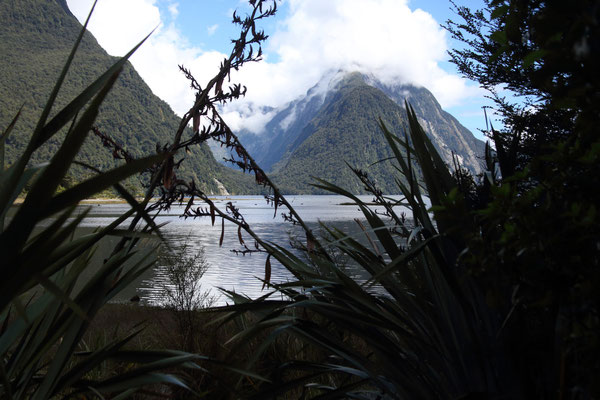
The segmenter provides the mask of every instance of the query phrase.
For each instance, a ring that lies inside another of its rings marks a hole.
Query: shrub
[[[203,291],[200,281],[209,266],[204,254],[204,248],[200,248],[197,253],[189,255],[188,247],[186,243],[177,251],[163,258],[164,266],[158,269],[164,276],[165,281],[161,284],[161,291],[163,302],[162,306],[172,311],[177,323],[182,342],[182,348],[188,351],[196,351],[193,343],[199,333],[198,325],[200,321],[198,317],[198,311],[213,305],[217,298],[208,291]]]

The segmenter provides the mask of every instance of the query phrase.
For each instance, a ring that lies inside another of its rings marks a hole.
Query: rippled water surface
[[[241,249],[235,225],[226,222],[223,245],[219,248],[219,240],[221,233],[221,224],[219,220],[212,227],[210,218],[192,219],[184,219],[179,217],[184,207],[173,207],[169,212],[158,216],[156,220],[157,224],[168,223],[161,229],[164,235],[174,248],[186,247],[187,254],[194,254],[203,248],[209,267],[201,280],[202,290],[207,290],[219,297],[217,304],[224,304],[228,300],[217,288],[232,290],[254,298],[264,294],[259,278],[264,276],[265,254],[237,255],[231,250]],[[318,222],[321,221],[361,237],[362,235],[353,219],[364,217],[356,205],[346,205],[349,199],[339,196],[296,196],[288,198],[301,216],[312,229],[318,229]],[[226,203],[230,201],[239,209],[253,229],[261,238],[289,248],[290,236],[300,235],[299,229],[284,221],[278,209],[278,215],[274,217],[274,209],[265,202],[264,198],[257,196],[233,196],[217,198],[216,204],[224,210]],[[156,267],[149,271],[119,296],[118,301],[125,301],[137,294],[146,303],[161,303],[161,289],[165,282],[163,262],[159,261]],[[83,231],[106,225],[128,208],[126,204],[95,204],[87,207],[91,207],[89,215],[83,222]],[[292,277],[276,260],[272,260],[271,282],[284,282]],[[253,247],[254,240],[245,233],[244,238],[249,247]],[[110,244],[104,243],[104,251],[108,251]],[[370,196],[363,196],[362,201],[370,201]]]

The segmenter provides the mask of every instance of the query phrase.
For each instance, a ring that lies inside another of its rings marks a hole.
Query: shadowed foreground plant
[[[254,388],[255,398],[271,397],[388,399],[447,398],[519,399],[532,398],[595,398],[598,366],[598,296],[591,290],[598,284],[598,215],[596,208],[599,149],[597,137],[591,146],[584,146],[585,132],[575,131],[570,139],[554,144],[543,157],[533,158],[524,172],[498,178],[497,169],[505,173],[488,144],[485,156],[487,168],[481,184],[474,185],[471,177],[458,170],[452,175],[419,125],[413,109],[407,104],[410,137],[396,138],[381,124],[382,130],[395,156],[393,162],[406,181],[396,180],[403,197],[399,200],[384,196],[364,171],[352,169],[374,198],[375,209],[347,191],[320,179],[316,186],[351,199],[361,210],[368,224],[358,223],[367,241],[322,224],[328,238],[319,248],[308,241],[302,257],[274,243],[259,243],[294,275],[295,281],[276,284],[269,283],[269,262],[265,267],[265,283],[274,289],[255,301],[229,293],[236,304],[222,309],[224,321],[245,316],[250,322],[233,340],[232,354],[253,341],[261,341],[245,368],[255,368],[272,382]],[[341,253],[370,278],[364,284],[353,279],[330,253]],[[290,350],[271,364],[264,363],[266,353],[287,340]],[[418,162],[424,179],[417,181],[412,161]],[[406,206],[412,214],[412,221],[397,209]],[[425,188],[431,208],[421,192]]]
[[[198,356],[176,351],[131,351],[124,348],[137,332],[91,351],[83,351],[82,338],[92,319],[99,309],[152,265],[155,260],[154,252],[141,245],[140,239],[153,238],[156,227],[144,209],[118,182],[140,172],[163,160],[163,154],[139,159],[93,177],[59,193],[57,189],[69,170],[98,113],[99,108],[128,58],[141,43],[119,60],[51,119],[49,115],[85,30],[84,26],[41,115],[25,151],[17,161],[5,170],[2,156],[0,167],[0,251],[2,255],[0,293],[0,397],[10,399],[30,398],[37,399],[82,396],[122,398],[132,394],[140,387],[167,383],[186,387],[176,376],[161,371],[177,366],[194,366]],[[131,209],[108,225],[90,234],[76,236],[76,230],[90,209],[75,213],[77,202],[112,186],[129,204]],[[68,128],[65,138],[53,157],[45,166],[29,166],[31,154],[60,131]],[[107,257],[99,268],[90,271],[97,243],[110,235],[128,238],[127,244]],[[126,373],[116,376],[105,376],[97,379],[89,372],[109,360],[116,360],[130,364]],[[133,215],[138,215],[148,223],[145,228],[121,229],[120,225]],[[18,130],[19,113],[0,137],[0,154],[4,154],[4,142],[13,131]],[[15,208],[14,216],[6,218],[14,201],[27,184],[30,188],[22,204]]]
[[[273,382],[261,386],[255,397],[298,396],[314,398],[461,398],[478,394],[491,398],[501,394],[518,397],[519,388],[515,386],[502,351],[496,340],[499,324],[497,316],[491,312],[467,271],[457,261],[464,244],[460,229],[469,229],[469,218],[457,227],[452,219],[461,215],[448,216],[442,212],[442,205],[451,200],[459,204],[457,211],[468,217],[468,210],[456,188],[457,184],[417,121],[414,111],[407,105],[410,139],[394,137],[381,123],[382,131],[395,155],[394,162],[406,181],[396,181],[403,197],[399,200],[384,196],[364,172],[354,168],[355,173],[374,198],[377,209],[368,205],[352,194],[325,181],[318,180],[317,187],[348,197],[361,209],[368,227],[360,226],[369,239],[366,244],[340,230],[322,225],[329,237],[320,249],[307,247],[303,258],[273,243],[260,243],[297,278],[289,283],[269,284],[275,290],[255,301],[235,297],[238,304],[222,309],[224,321],[246,315],[256,321],[234,337],[233,353],[255,337],[269,333],[246,367],[261,364],[261,355],[279,340],[291,337],[297,343],[298,353],[274,366],[261,366],[261,372]],[[327,253],[341,253],[371,278],[361,284],[347,274],[344,265],[337,265]],[[413,166],[415,161],[419,163],[433,210],[433,219]],[[304,357],[306,348],[318,348],[320,356],[309,360]],[[406,206],[412,213],[412,221],[397,210]],[[280,293],[285,295],[282,301],[271,295]]]

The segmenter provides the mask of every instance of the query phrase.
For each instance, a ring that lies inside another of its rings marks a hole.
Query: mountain
[[[0,120],[0,130],[4,129],[12,119],[20,107],[24,105],[22,115],[7,142],[6,163],[11,164],[27,143],[38,117],[81,28],[80,24],[69,10],[65,0],[1,0],[0,5]],[[96,123],[100,130],[109,135],[136,157],[155,153],[157,144],[163,145],[170,142],[180,120],[166,103],[153,94],[129,62],[103,105]],[[257,190],[251,177],[225,167],[216,162],[208,146],[202,145],[190,150],[177,176],[188,180],[192,178],[208,193],[248,193]],[[117,60],[105,52],[90,33],[86,32],[72,67],[60,92],[53,112],[65,105]],[[79,159],[102,169],[112,168],[119,163],[113,159],[111,152],[103,147],[99,139],[90,134],[79,155]],[[34,159],[35,163],[49,160],[58,146],[58,139],[35,152]],[[86,172],[73,169],[72,180],[81,180]]]
[[[266,125],[263,133],[256,135],[245,132],[242,136],[242,143],[249,143],[248,148],[255,149],[254,156],[262,167],[269,171],[276,182],[289,192],[316,192],[309,184],[312,176],[323,178],[358,193],[362,188],[345,163],[367,171],[371,177],[376,179],[384,192],[392,193],[398,190],[394,180],[397,174],[390,162],[377,162],[392,157],[377,122],[381,117],[390,131],[400,135],[408,126],[403,102],[407,99],[414,108],[419,120],[443,158],[449,165],[453,165],[452,156],[453,152],[463,167],[476,174],[481,170],[479,157],[483,155],[484,143],[476,138],[452,116],[443,110],[435,98],[427,89],[410,85],[397,85],[385,84],[371,76],[356,72],[348,73],[337,72],[326,76],[302,97],[292,102],[277,113]]]

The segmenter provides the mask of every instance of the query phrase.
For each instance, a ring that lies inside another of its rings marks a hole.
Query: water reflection
[[[196,219],[185,219],[178,217],[184,208],[177,206],[155,219],[158,224],[167,223],[162,229],[164,235],[175,249],[187,246],[186,250],[191,256],[204,247],[205,257],[210,266],[201,281],[203,289],[219,295],[218,288],[235,291],[254,298],[264,294],[260,278],[264,277],[264,270],[266,255],[261,253],[242,255],[235,254],[232,250],[241,249],[238,239],[236,226],[226,221],[223,245],[219,247],[221,228],[220,220],[212,227],[210,218]],[[341,205],[349,200],[340,196],[296,196],[289,199],[303,219],[307,222],[312,229],[319,229],[318,221],[322,221],[357,236],[362,242],[363,234],[352,219],[363,217],[357,206]],[[238,207],[255,232],[263,239],[291,249],[290,238],[300,234],[299,228],[283,221],[280,215],[274,216],[274,211],[261,197],[253,196],[219,197],[216,202],[223,209],[226,202],[231,201]],[[145,303],[160,303],[162,286],[165,280],[164,269],[159,262],[157,266],[142,276],[129,288],[119,295],[118,301],[125,301],[137,294]],[[84,230],[107,224],[127,209],[127,205],[117,204],[91,205],[90,215],[83,221]],[[290,273],[275,260],[271,258],[271,282],[284,282],[292,278]],[[249,248],[253,247],[253,238],[243,237]],[[351,272],[357,280],[366,279],[357,271]],[[217,304],[225,304],[227,297],[220,295]],[[362,201],[370,201],[370,197],[364,196]]]

